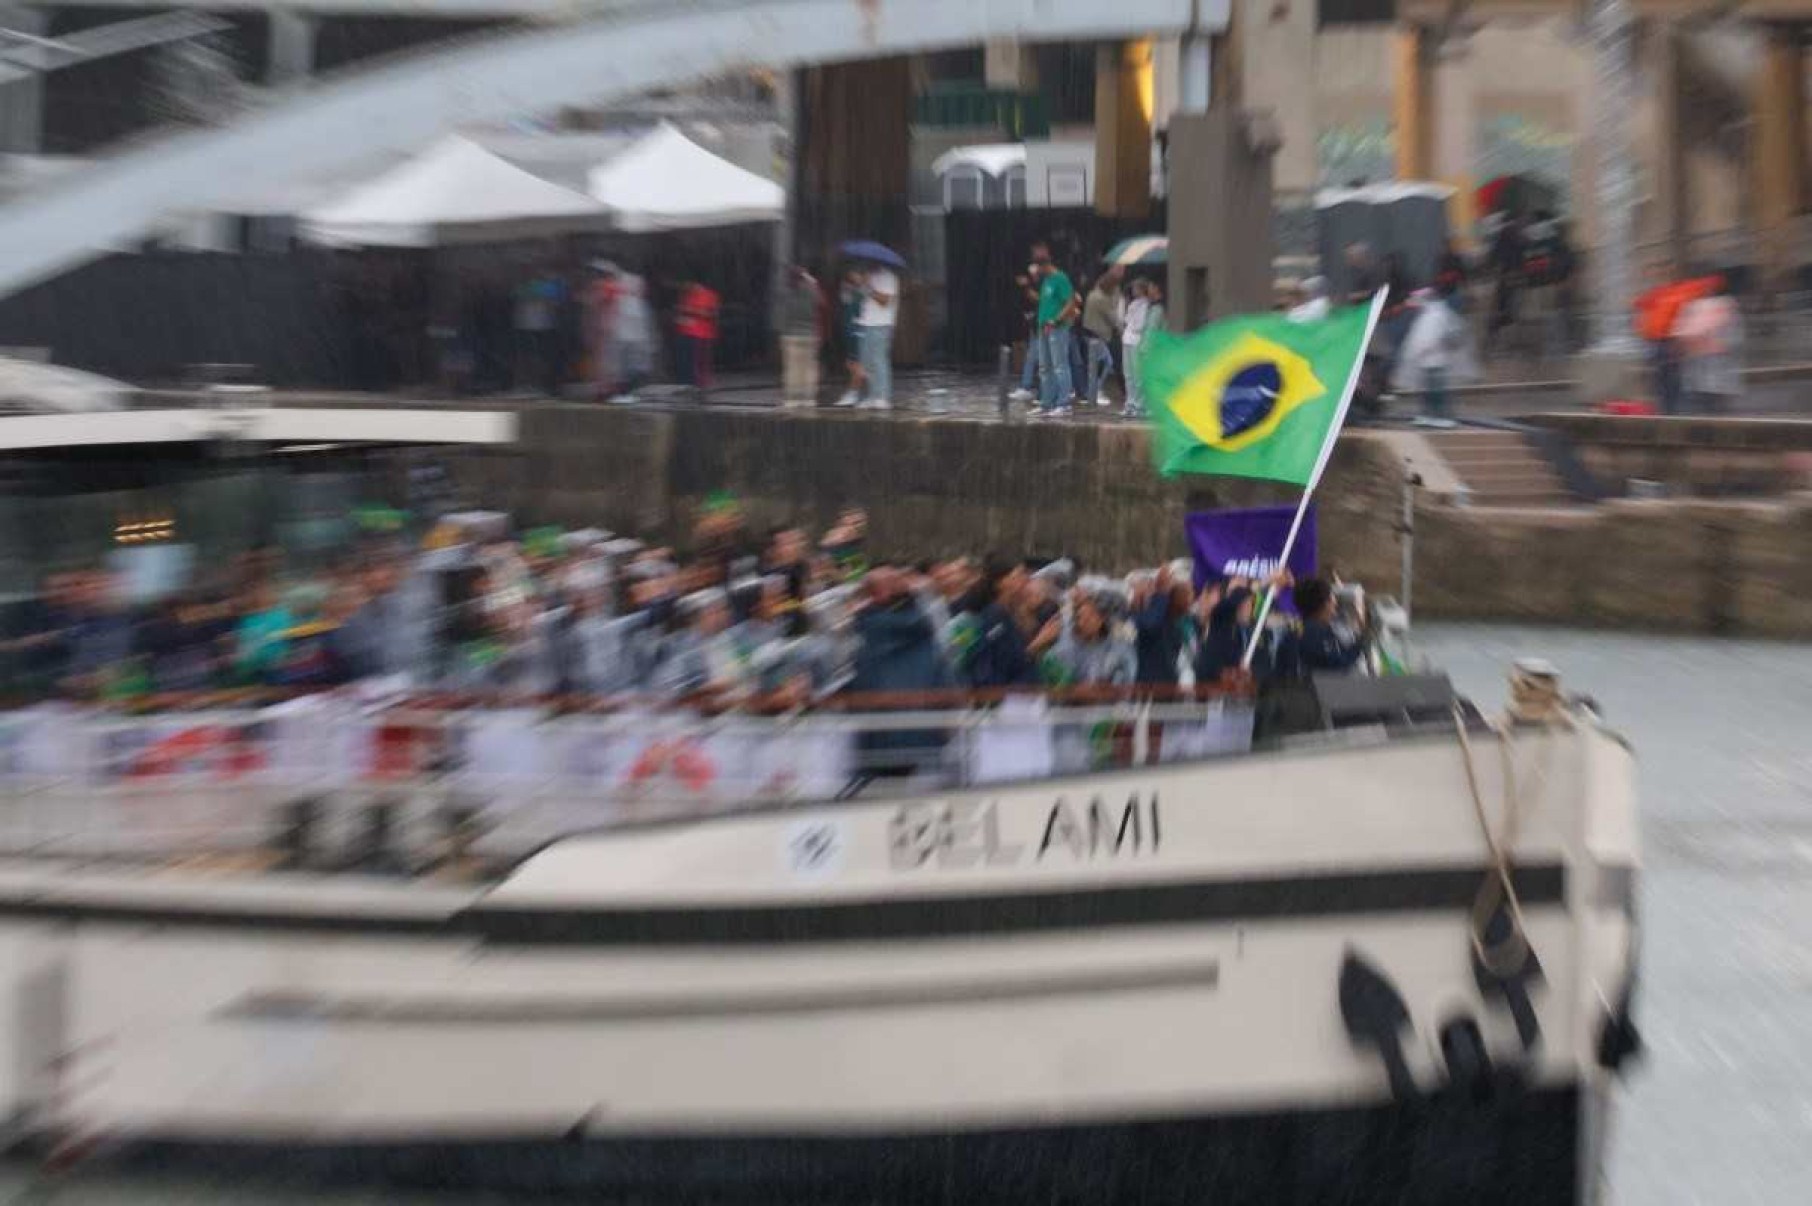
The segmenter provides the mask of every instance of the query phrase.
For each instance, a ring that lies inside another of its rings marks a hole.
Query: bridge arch
[[[611,101],[738,67],[831,63],[980,43],[993,39],[1081,40],[1218,31],[1226,26],[1228,0],[606,0],[574,6],[570,22],[454,43],[381,66],[327,79],[220,126],[147,141],[0,209],[0,293],[12,292],[97,256],[106,246],[141,236],[165,216],[208,208],[252,181],[278,183],[331,171],[382,151],[418,148],[450,124],[496,120],[582,102]]]

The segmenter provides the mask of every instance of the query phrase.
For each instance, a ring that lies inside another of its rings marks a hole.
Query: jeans
[[[1142,415],[1145,409],[1143,392],[1137,372],[1137,356],[1140,345],[1136,343],[1123,343],[1123,372],[1126,391],[1125,411],[1129,415]]]
[[[1112,352],[1108,342],[1090,333],[1087,337],[1088,388],[1085,397],[1092,402],[1099,402],[1101,387],[1113,371],[1114,365]]]
[[[1037,379],[1037,371],[1040,355],[1038,348],[1040,340],[1039,333],[1035,330],[1030,332],[1027,340],[1019,387],[1023,392],[1030,393],[1034,390]]]
[[[519,329],[516,333],[517,347],[515,384],[519,387],[534,387],[551,397],[559,393],[560,378],[557,333],[551,330]]]
[[[1661,413],[1671,415],[1682,413],[1683,389],[1681,367],[1677,346],[1671,338],[1651,342],[1651,358],[1655,379],[1656,401]]]
[[[1446,369],[1442,367],[1428,367],[1423,370],[1422,388],[1423,392],[1424,413],[1431,418],[1446,418],[1448,414],[1448,401],[1446,391]]]
[[[680,335],[675,340],[680,382],[701,393],[709,389],[712,384],[712,356],[714,340],[690,335]]]
[[[895,329],[890,326],[857,326],[859,359],[866,378],[866,398],[870,400],[891,401],[891,346]]]
[[[1047,411],[1069,406],[1072,394],[1072,382],[1070,364],[1072,341],[1070,328],[1062,326],[1054,326],[1042,333],[1038,344],[1040,355],[1040,408]]]

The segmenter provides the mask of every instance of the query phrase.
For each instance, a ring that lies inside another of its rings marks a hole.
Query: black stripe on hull
[[[973,895],[892,897],[878,900],[761,906],[591,910],[520,908],[479,904],[460,916],[461,925],[491,944],[514,946],[749,945],[974,937],[1158,925],[1290,920],[1445,910],[1471,907],[1489,871],[1481,867],[1416,869],[1150,884],[1072,886],[1061,890]],[[1560,863],[1518,867],[1513,878],[1523,905],[1563,904],[1566,870]]]
[[[1054,890],[937,896],[907,895],[852,901],[813,900],[778,905],[676,906],[653,908],[520,908],[479,903],[449,916],[287,910],[269,905],[249,907],[101,902],[37,897],[0,899],[0,919],[351,937],[474,939],[499,946],[728,946],[976,937],[1158,925],[1290,920],[1449,910],[1470,907],[1490,870],[1483,867],[1429,867],[1275,877],[1109,885],[1076,885]],[[1567,872],[1561,863],[1517,867],[1514,878],[1523,905],[1563,904]]]
[[[751,1137],[531,1140],[323,1147],[139,1142],[112,1150],[105,1166],[161,1174],[196,1172],[236,1187],[260,1180],[310,1188],[349,1187],[571,1195],[588,1203],[636,1203],[650,1206],[1163,1206],[1572,1206],[1591,1155],[1582,1149],[1582,1094],[1571,1088],[1502,1095],[1486,1103],[1446,1097],[1415,1105],[885,1137]]]

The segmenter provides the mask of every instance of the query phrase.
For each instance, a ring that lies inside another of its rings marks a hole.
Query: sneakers
[[[1096,406],[1103,408],[1108,408],[1114,405],[1106,393],[1102,393],[1096,400]]]
[[[1020,402],[1028,402],[1034,400],[1034,394],[1029,390],[1022,388],[1016,388],[1007,396],[1011,401]]]
[[[1073,413],[1072,408],[1066,405],[1050,409],[1040,408],[1035,409],[1028,418],[1035,420],[1049,420],[1068,419]]]
[[[1121,417],[1129,419],[1139,419],[1145,417],[1145,412],[1142,408],[1131,406],[1126,406],[1120,412]]]
[[[842,395],[834,405],[838,408],[851,408],[858,406],[859,400],[855,391],[851,390]]]
[[[616,405],[631,405],[636,404],[639,400],[638,396],[632,393],[621,393],[613,396],[609,399],[610,403]]]
[[[876,411],[891,411],[891,400],[880,398],[863,400],[855,405],[857,409]]]

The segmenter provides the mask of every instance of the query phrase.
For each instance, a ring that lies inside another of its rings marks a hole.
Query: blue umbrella
[[[907,266],[906,261],[900,255],[884,245],[871,241],[851,241],[843,244],[840,249],[843,256],[850,259],[878,263],[897,269],[904,270]]]

